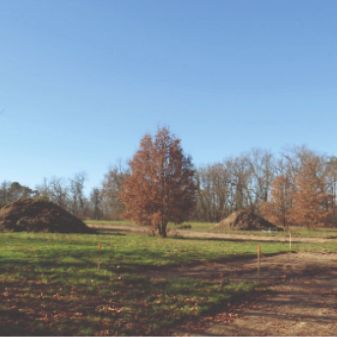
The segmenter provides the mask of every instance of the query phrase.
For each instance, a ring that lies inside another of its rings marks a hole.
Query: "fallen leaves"
[[[97,311],[99,312],[110,313],[119,314],[123,312],[123,307],[118,305],[114,305],[108,304],[106,305],[101,305],[96,308]]]

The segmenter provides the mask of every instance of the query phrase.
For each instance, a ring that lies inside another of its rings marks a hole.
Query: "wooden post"
[[[257,258],[257,266],[258,278],[260,277],[260,273],[261,259],[261,246],[259,245],[256,246]]]
[[[99,270],[100,270],[101,263],[102,247],[102,242],[98,242],[98,247],[97,245],[99,256],[97,260],[97,265],[96,269]]]
[[[292,236],[290,231],[289,233],[289,250],[291,253],[292,249]]]

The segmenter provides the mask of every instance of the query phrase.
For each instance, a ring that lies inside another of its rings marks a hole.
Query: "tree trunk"
[[[167,223],[162,223],[158,225],[158,227],[159,235],[164,238],[168,237],[167,236]]]

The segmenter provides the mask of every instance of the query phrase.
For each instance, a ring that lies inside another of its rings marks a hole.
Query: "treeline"
[[[86,193],[85,185],[87,181],[86,174],[80,173],[69,179],[59,177],[45,178],[42,183],[38,185],[33,189],[18,182],[13,182],[5,181],[0,184],[0,207],[20,199],[29,198],[39,198],[53,202],[66,209],[75,215],[83,219],[87,218],[96,219],[109,219],[118,220],[122,219],[123,213],[123,208],[119,196],[122,182],[126,174],[126,170],[116,166],[109,170],[105,176],[101,186],[93,188],[90,193]]]
[[[217,222],[236,210],[244,208],[249,208],[264,216],[272,222],[285,228],[291,225],[305,225],[309,227],[331,225],[336,225],[337,158],[333,156],[321,155],[305,147],[299,147],[283,153],[276,155],[268,151],[256,149],[236,157],[229,158],[223,161],[195,169],[196,195],[196,203],[192,216],[193,220]],[[3,182],[0,189],[0,206],[24,197],[34,197],[45,198],[58,204],[81,218],[106,219],[118,220],[123,218],[124,209],[120,198],[123,182],[129,174],[128,168],[117,165],[107,172],[101,185],[93,188],[89,195],[85,195],[85,188],[86,178],[84,173],[76,174],[72,179],[55,178],[45,179],[35,190],[17,183]]]
[[[291,225],[305,225],[309,227],[331,225],[336,225],[336,193],[337,171],[337,157],[321,155],[305,147],[299,147],[283,153],[276,156],[270,152],[261,150],[253,150],[246,154],[204,167],[196,171],[196,177],[198,181],[198,202],[194,217],[199,220],[210,221],[218,221],[237,209],[250,208],[261,214],[274,223],[285,228]]]

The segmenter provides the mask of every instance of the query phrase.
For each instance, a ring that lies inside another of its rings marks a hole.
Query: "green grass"
[[[293,238],[308,238],[337,239],[337,228],[320,228],[310,229],[303,227],[290,227],[290,231]],[[211,232],[218,233],[235,234],[239,234],[259,236],[264,236],[284,238],[289,238],[289,232],[283,231],[278,232],[258,231],[232,231],[214,228]]]
[[[97,225],[103,226],[102,227],[111,225],[126,226],[136,226],[136,225],[128,220],[102,220],[88,219],[84,221],[86,224]]]
[[[184,230],[194,231],[199,232],[218,233],[235,234],[241,234],[259,236],[282,237],[288,237],[290,233],[282,231],[278,232],[258,231],[243,231],[239,230],[233,231],[226,231],[216,226],[216,223],[208,222],[199,222],[189,221],[191,222],[186,222],[181,225],[171,225],[170,224],[171,228],[178,228],[181,226],[183,230],[185,225],[189,225],[191,227]],[[294,238],[299,237],[314,238],[337,239],[337,228],[316,228],[310,229],[303,227],[291,227],[290,230],[291,233]]]
[[[214,232],[215,223],[209,222],[185,221],[187,222],[185,222],[177,225],[173,224],[169,224],[169,228],[174,229],[180,229],[184,230],[184,229],[192,231],[201,232]]]
[[[216,227],[216,223],[208,222],[187,221],[178,225],[171,223],[169,225],[169,230],[173,231],[177,229],[181,230],[199,232],[215,233],[236,234],[242,234],[256,236],[264,236],[277,237],[284,238],[289,236],[288,232],[281,231],[279,232],[257,231],[240,231],[226,230]],[[337,228],[322,228],[310,229],[303,227],[291,227],[290,229],[291,233],[294,238],[298,237],[307,238],[325,238],[323,239],[337,238]],[[127,220],[86,220],[86,224],[98,225],[103,228],[110,225],[130,227],[137,227],[137,225]]]
[[[292,227],[290,230],[293,236],[296,237],[308,237],[317,238],[336,239],[337,237],[337,228],[323,228],[309,229],[302,227]]]
[[[206,232],[210,232],[214,231],[215,223],[209,222],[208,222],[187,221],[181,224],[179,224],[169,223],[169,229],[173,230],[176,229],[185,229],[184,227],[186,226],[189,228],[186,228],[186,229],[195,231]],[[118,226],[133,227],[137,227],[137,224],[136,224],[129,220],[98,220],[89,219],[84,221],[89,225],[98,225],[102,227],[103,228],[106,226]]]
[[[1,247],[0,258],[12,258],[16,261],[28,259],[42,259],[49,263],[53,263],[63,257],[72,257],[88,261],[101,257],[102,263],[115,263],[136,266],[163,266],[177,264],[186,264],[198,260],[214,260],[238,254],[255,254],[256,242],[252,241],[242,242],[235,242],[219,240],[194,240],[174,238],[163,239],[159,237],[143,236],[135,234],[121,235],[100,235],[78,234],[26,233],[1,233],[0,242]],[[276,253],[288,250],[286,243],[264,243],[265,253]],[[102,243],[102,254],[98,255],[98,243]]]
[[[230,284],[222,288],[214,280],[194,279],[175,275],[163,278],[152,272],[173,265],[187,265],[196,261],[215,260],[225,260],[235,255],[255,255],[257,243],[261,245],[264,253],[269,254],[288,251],[288,245],[283,243],[236,242],[213,240],[164,239],[137,235],[109,235],[22,233],[0,233],[0,335],[33,335],[128,335],[132,334],[143,335],[167,334],[170,329],[181,320],[195,318],[204,313],[216,310],[237,297],[244,296],[253,290],[255,285],[251,283]],[[320,251],[337,252],[337,244],[322,245],[308,244],[295,244],[292,248],[296,251]]]

